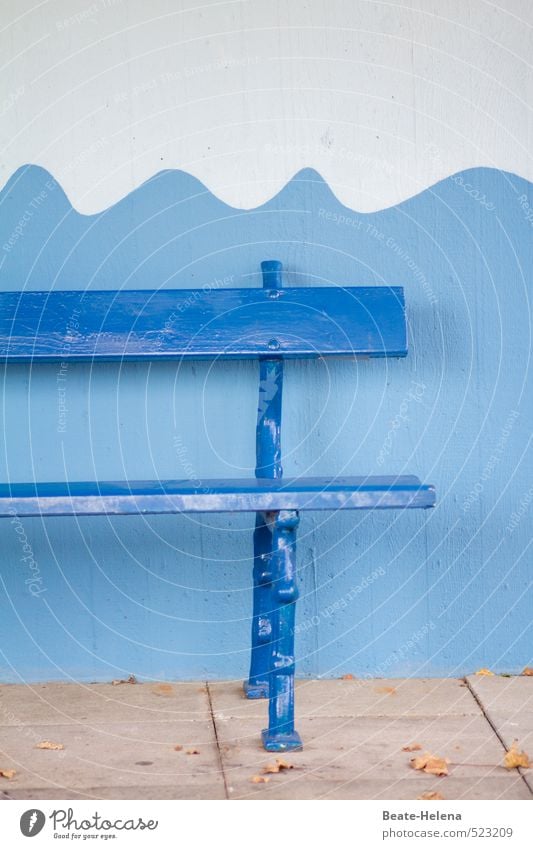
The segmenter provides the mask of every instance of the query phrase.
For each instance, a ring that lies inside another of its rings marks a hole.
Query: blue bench
[[[256,442],[256,479],[237,480],[207,480],[197,487],[187,480],[150,481],[9,483],[0,485],[0,517],[149,514],[247,511],[256,513],[254,537],[254,578],[251,667],[244,689],[248,698],[269,698],[269,726],[263,733],[264,747],[271,752],[301,748],[301,740],[294,726],[294,615],[298,592],[295,577],[296,539],[300,511],[311,510],[428,508],[435,505],[434,488],[422,485],[415,476],[381,477],[282,478],[281,427],[283,364],[288,359],[336,356],[357,357],[402,357],[408,354],[403,290],[399,287],[312,287],[282,288],[281,263],[274,261],[262,262],[263,288],[217,290],[3,292],[0,296],[0,360],[5,363],[132,361],[239,359],[258,359],[260,379]],[[72,332],[68,319],[76,309],[78,329]]]

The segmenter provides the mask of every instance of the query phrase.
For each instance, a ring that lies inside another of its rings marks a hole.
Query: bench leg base
[[[244,694],[247,699],[268,699],[269,695],[269,681],[259,682],[254,682],[244,681],[243,686]]]
[[[269,729],[262,730],[262,739],[264,750],[271,752],[276,752],[297,751],[303,748],[302,741],[298,732],[294,730],[290,732],[286,733]]]

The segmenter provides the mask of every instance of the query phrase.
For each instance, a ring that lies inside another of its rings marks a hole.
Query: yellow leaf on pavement
[[[287,762],[282,759],[277,758],[275,763],[267,764],[263,769],[263,773],[278,773],[284,770],[294,769],[294,765]]]
[[[504,758],[504,765],[508,770],[519,767],[529,769],[531,765],[529,757],[527,753],[523,751],[519,751],[517,745],[517,741],[514,741],[511,747],[507,752]]]
[[[15,776],[16,772],[14,769],[0,769],[0,776],[7,779],[11,779]]]
[[[410,761],[411,767],[416,770],[421,770],[429,774],[438,775],[436,776],[448,775],[448,761],[444,759],[427,752],[424,755],[413,758]]]

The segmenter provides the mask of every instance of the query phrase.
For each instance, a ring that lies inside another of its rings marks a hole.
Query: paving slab
[[[73,791],[85,793],[91,788],[113,787],[117,790],[129,787],[164,787],[179,799],[193,793],[210,799],[210,793],[223,794],[224,783],[212,720],[200,720],[195,722],[183,721],[144,723],[108,723],[88,726],[74,725],[3,726],[0,730],[0,768],[15,768],[16,774],[12,780],[2,779],[1,790],[11,796],[21,791],[23,799],[28,790],[57,792],[60,798]],[[44,740],[63,744],[61,751],[36,749],[37,743]],[[199,754],[187,754],[193,749]]]
[[[49,725],[56,724],[98,723],[102,721],[151,722],[175,720],[210,719],[210,709],[206,685],[201,682],[191,683],[154,682],[138,684],[96,684],[60,683],[0,686],[0,725],[35,724]]]
[[[488,718],[508,749],[516,741],[519,748],[525,750],[533,763],[533,677],[519,676],[514,677],[494,676],[479,676],[473,675],[466,679],[482,706]],[[533,769],[519,771],[533,792]]]
[[[273,776],[268,784],[250,785],[251,791],[246,789],[240,794],[230,786],[229,799],[246,800],[319,800],[323,799],[348,800],[416,800],[425,792],[435,791],[441,794],[445,800],[496,800],[503,799],[531,801],[532,796],[523,780],[518,776],[513,781],[483,778],[477,781],[447,777],[445,786],[436,779],[426,782],[422,785],[418,782],[406,780],[389,784],[384,781],[352,779],[341,782],[328,780],[312,779],[304,781],[292,781],[286,776]]]
[[[531,679],[476,678],[471,683],[477,698],[462,681],[451,679],[341,680],[299,681],[297,685],[297,726],[304,740],[304,750],[283,757],[297,768],[271,775],[268,783],[252,783],[251,778],[276,759],[261,747],[260,732],[267,722],[267,702],[245,700],[241,682],[204,683],[97,684],[0,685],[0,767],[17,770],[13,780],[0,779],[0,802],[12,799],[322,799],[415,799],[424,792],[437,790],[447,799],[524,799],[533,797],[533,789],[516,770],[509,772],[502,766],[505,748],[516,736],[528,741],[531,730]],[[450,776],[439,778],[412,769],[408,763],[416,753],[403,752],[401,747],[414,743],[449,760]],[[42,739],[61,743],[66,747],[58,752],[34,748]],[[499,724],[501,740],[491,723]],[[187,749],[196,749],[200,754],[187,754]],[[490,709],[490,723],[483,712]]]
[[[192,786],[185,783],[169,786],[145,783],[128,786],[99,785],[81,790],[76,791],[71,789],[53,788],[45,786],[20,789],[10,789],[9,794],[0,794],[0,801],[5,801],[21,799],[32,800],[140,800],[226,800],[226,795],[223,783],[200,782]]]
[[[533,714],[533,677],[519,676],[514,677],[494,676],[480,676],[474,675],[468,677],[467,681],[486,712],[504,715],[526,723],[531,729]]]
[[[271,798],[400,798],[415,798],[424,791],[437,789],[449,798],[483,798],[483,786],[487,781],[494,798],[532,798],[518,773],[509,773],[503,766],[504,748],[483,716],[417,718],[413,717],[301,718],[297,725],[304,742],[304,751],[282,756],[295,768],[270,777],[268,784],[253,783],[252,776],[262,776],[265,765],[275,762],[275,757],[262,749],[256,719],[236,719],[216,720],[220,749],[230,798],[256,798],[271,794]],[[449,759],[449,776],[439,778],[411,769],[410,759],[425,751]],[[420,752],[404,752],[401,747],[416,743],[422,745]]]
[[[315,716],[333,717],[382,716],[480,716],[482,711],[465,683],[457,679],[351,679],[347,680],[335,679],[331,680],[301,680],[296,682],[296,704],[298,717]],[[217,682],[208,684],[215,715],[220,718],[231,717],[265,719],[268,709],[267,700],[246,700],[242,690],[242,682]]]

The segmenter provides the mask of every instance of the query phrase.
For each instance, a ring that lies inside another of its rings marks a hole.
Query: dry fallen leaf
[[[422,749],[422,746],[418,743],[413,743],[402,747],[402,751],[408,752],[417,751]]]
[[[2,777],[7,779],[11,779],[15,776],[16,772],[14,769],[0,769],[0,777]]]
[[[263,773],[272,773],[272,774],[281,772],[280,771],[280,767],[276,764],[267,764],[263,769]]]
[[[396,693],[396,689],[395,687],[387,686],[383,686],[381,687],[376,687],[376,692],[391,695],[395,695]]]
[[[266,765],[263,769],[263,773],[278,773],[284,770],[294,769],[294,765],[287,762],[282,759],[277,758],[275,763],[271,763]]]
[[[444,798],[441,794],[436,791],[426,791],[416,798],[419,800],[444,800]]]
[[[113,686],[115,686],[123,684],[137,684],[137,680],[135,676],[134,675],[130,675],[127,679],[115,679],[111,682]]]
[[[355,680],[355,676],[349,672],[341,677],[341,680]]]
[[[522,672],[521,675],[524,676],[533,676],[533,667],[525,667]]]
[[[511,747],[507,752],[504,758],[504,766],[509,770],[517,767],[521,767],[527,769],[531,768],[531,765],[529,757],[526,752],[518,750],[517,741],[514,741]]]
[[[488,669],[484,668],[480,668],[482,669],[477,670],[475,674],[479,676],[494,676],[494,673]]]
[[[421,770],[429,774],[440,776],[443,775],[448,775],[448,761],[444,759],[427,752],[424,755],[410,759],[410,763],[411,767],[416,770]]]
[[[263,783],[268,783],[270,780],[270,778],[266,776],[259,775],[255,775],[251,777],[251,782],[256,784]]]
[[[448,775],[448,771],[447,760],[442,758],[434,757],[428,759],[424,768],[424,772],[434,775],[439,776]]]
[[[175,751],[181,751],[183,750],[183,746],[178,744],[179,745],[175,745],[174,748]]]
[[[42,741],[35,746],[39,749],[52,750],[63,750],[65,745],[59,743],[46,740]]]
[[[160,683],[152,687],[152,693],[159,696],[170,696],[173,692],[173,686],[168,683]]]
[[[186,754],[189,755],[199,755],[200,753],[200,751],[199,750],[195,748],[191,748],[191,749],[186,750]]]
[[[410,765],[413,769],[418,770],[423,770],[425,767],[428,759],[427,756],[418,756],[410,759]]]

